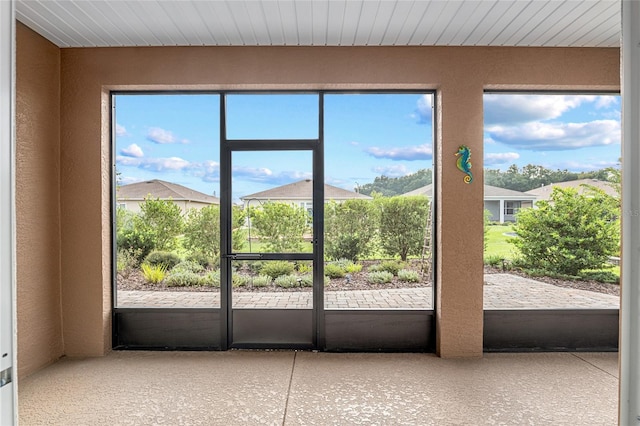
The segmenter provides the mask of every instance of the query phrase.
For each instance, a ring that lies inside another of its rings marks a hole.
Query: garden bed
[[[393,276],[389,283],[371,283],[368,279],[369,269],[378,262],[362,262],[363,266],[361,272],[349,273],[344,277],[328,279],[325,283],[325,291],[339,291],[370,290],[431,287],[431,280],[429,276],[422,276],[418,282],[401,281],[397,276]],[[168,286],[164,281],[156,284],[147,282],[140,270],[133,270],[126,276],[119,274],[117,278],[117,289],[121,291],[133,290],[142,291],[180,291],[213,292],[219,291],[219,287],[209,286]],[[273,282],[269,285],[264,287],[254,287],[250,285],[238,286],[233,288],[233,292],[271,292],[312,291],[312,287],[297,286],[288,288],[277,287]],[[419,273],[419,263],[413,262],[406,268]],[[247,267],[239,269],[238,273],[256,276]]]

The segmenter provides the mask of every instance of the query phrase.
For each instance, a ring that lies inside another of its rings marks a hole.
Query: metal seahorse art
[[[465,183],[470,184],[473,180],[473,176],[471,170],[472,165],[470,159],[471,155],[470,148],[465,145],[461,145],[455,155],[457,158],[457,168],[461,171],[467,175],[463,179]]]

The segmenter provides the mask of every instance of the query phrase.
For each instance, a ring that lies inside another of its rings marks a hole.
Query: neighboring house
[[[595,179],[582,179],[578,180],[554,183],[537,188],[526,192],[527,194],[536,195],[536,201],[549,200],[554,187],[563,188],[575,188],[580,194],[584,193],[586,186],[591,186],[600,189],[609,195],[617,198],[619,195],[616,191],[612,183]]]
[[[262,204],[266,202],[281,202],[300,206],[306,209],[307,211],[312,212],[312,180],[306,179],[260,192],[241,197],[245,208]],[[324,186],[324,194],[325,202],[332,201],[340,202],[351,199],[359,199],[372,200],[372,197],[326,184]]]
[[[202,193],[178,184],[155,179],[149,181],[139,182],[131,184],[119,186],[116,191],[116,199],[117,207],[121,207],[134,212],[140,212],[140,204],[144,202],[146,198],[165,200],[171,200],[180,207],[183,213],[193,208],[200,208],[214,204],[220,204],[219,198]]]
[[[531,208],[536,199],[535,195],[488,185],[484,185],[484,209],[490,212],[490,220],[501,223],[508,222],[514,222],[516,213],[523,208]],[[421,195],[431,198],[433,193],[433,185],[430,184],[404,194],[402,196]]]

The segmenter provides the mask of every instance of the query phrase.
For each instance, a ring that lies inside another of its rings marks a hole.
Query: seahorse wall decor
[[[471,170],[472,165],[470,159],[471,155],[470,148],[465,145],[461,145],[455,155],[457,158],[457,168],[461,171],[466,174],[463,179],[465,183],[470,184],[473,180],[473,176]]]

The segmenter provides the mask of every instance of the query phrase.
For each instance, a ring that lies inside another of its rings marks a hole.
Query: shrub
[[[306,262],[302,261],[297,263],[296,264],[296,270],[301,274],[311,273],[313,270],[313,266],[311,262]]]
[[[138,265],[137,256],[136,258],[135,254],[128,250],[121,249],[117,251],[116,258],[116,267],[117,273],[122,275],[126,279],[130,274]]]
[[[276,286],[284,288],[291,288],[300,286],[299,279],[297,276],[293,275],[282,275],[275,278],[274,282]]]
[[[280,276],[292,274],[295,268],[293,263],[286,261],[269,261],[264,264],[260,272],[261,274],[271,276],[274,280]]]
[[[393,260],[385,261],[379,264],[369,267],[369,271],[376,272],[385,271],[390,273],[394,276],[398,275],[399,270],[404,268],[405,264],[404,262],[400,262]]]
[[[327,265],[326,263],[324,270],[324,274],[329,277],[334,279],[337,278],[341,278],[345,276],[346,272],[340,265],[332,263],[328,263]]]
[[[146,198],[144,202],[140,204],[141,212],[134,222],[135,229],[149,236],[153,244],[153,248],[157,250],[166,250],[174,248],[176,244],[176,237],[181,234],[184,225],[181,208],[171,200],[165,200]]]
[[[380,198],[375,201],[379,206],[381,211],[380,222],[380,233],[382,248],[389,256],[399,256],[405,262],[409,255],[420,255],[424,242],[425,228],[429,211],[429,202],[427,198],[422,196],[396,196],[389,198]]]
[[[309,214],[304,208],[286,203],[276,202],[267,202],[259,208],[251,208],[249,212],[251,219],[251,223],[255,228],[256,232],[265,243],[268,251],[277,252],[298,251],[302,248],[303,238],[304,234],[308,227]]]
[[[248,262],[248,266],[251,271],[255,273],[260,273],[265,264],[263,261],[250,261],[252,262]]]
[[[406,269],[403,269],[399,270],[397,275],[400,281],[407,282],[419,282],[420,280],[420,275],[417,271]]]
[[[175,266],[181,261],[180,257],[176,254],[172,252],[162,251],[153,251],[146,257],[145,262],[151,265],[165,265],[167,270],[171,269]]]
[[[596,281],[606,283],[619,284],[619,278],[614,272],[608,271],[599,270],[597,271],[584,271],[580,273],[580,277],[585,280]]]
[[[576,276],[584,269],[598,269],[607,262],[609,256],[617,253],[619,249],[619,221],[614,219],[619,216],[619,205],[616,199],[595,188],[587,186],[583,194],[572,188],[553,188],[550,201],[538,201],[536,209],[523,209],[518,214],[514,230],[519,237],[510,240],[519,250],[528,268],[546,270],[561,274]]]
[[[197,253],[205,258],[213,258],[218,254],[220,243],[220,207],[217,205],[210,205],[199,209],[190,209],[186,217],[184,228],[184,237],[183,244],[186,249],[193,253]]]
[[[302,287],[312,287],[313,285],[313,276],[314,275],[310,274],[299,275],[299,282]]]
[[[233,274],[232,275],[232,286],[235,287],[239,287],[246,286],[246,284],[250,282],[251,277],[247,275],[243,274],[235,273]]]
[[[144,277],[147,282],[156,284],[160,282],[165,278],[166,274],[166,266],[162,265],[163,264],[157,265],[152,265],[145,263],[141,266],[142,272]]]
[[[346,264],[345,271],[348,273],[352,274],[357,273],[361,271],[363,267],[362,264],[361,264],[350,262],[347,266]]]
[[[489,255],[484,258],[484,264],[493,267],[502,267],[503,265],[504,257],[503,257],[499,255]]]
[[[202,282],[201,280],[202,285],[206,286],[215,287],[220,287],[220,272],[221,271],[218,270],[214,271],[210,271],[205,274],[202,278]]]
[[[178,272],[172,271],[165,279],[164,281],[167,286],[174,287],[179,287],[198,286],[203,284],[203,277],[193,272],[187,271],[180,271]]]
[[[176,265],[172,270],[171,273],[185,272],[196,273],[201,273],[206,269],[198,263],[191,261],[185,260]]]
[[[333,201],[325,205],[325,252],[328,258],[333,259],[344,258],[355,261],[368,255],[372,249],[372,241],[376,234],[379,220],[379,211],[370,201],[353,199],[338,203]]]
[[[267,275],[257,275],[259,276],[252,277],[251,280],[251,285],[254,287],[266,287],[270,285],[272,281],[273,281],[271,277]]]
[[[368,282],[375,284],[378,284],[387,283],[391,282],[393,278],[393,274],[389,272],[385,271],[381,271],[375,272],[369,272],[367,278]]]
[[[185,260],[197,263],[203,267],[203,268],[216,269],[219,267],[219,255],[209,257],[203,253],[199,253],[191,253],[186,256]]]
[[[133,256],[134,256],[137,264],[140,264],[154,248],[154,244],[150,235],[135,228],[129,228],[131,229],[118,230],[116,240],[118,251],[122,250],[127,251]]]

